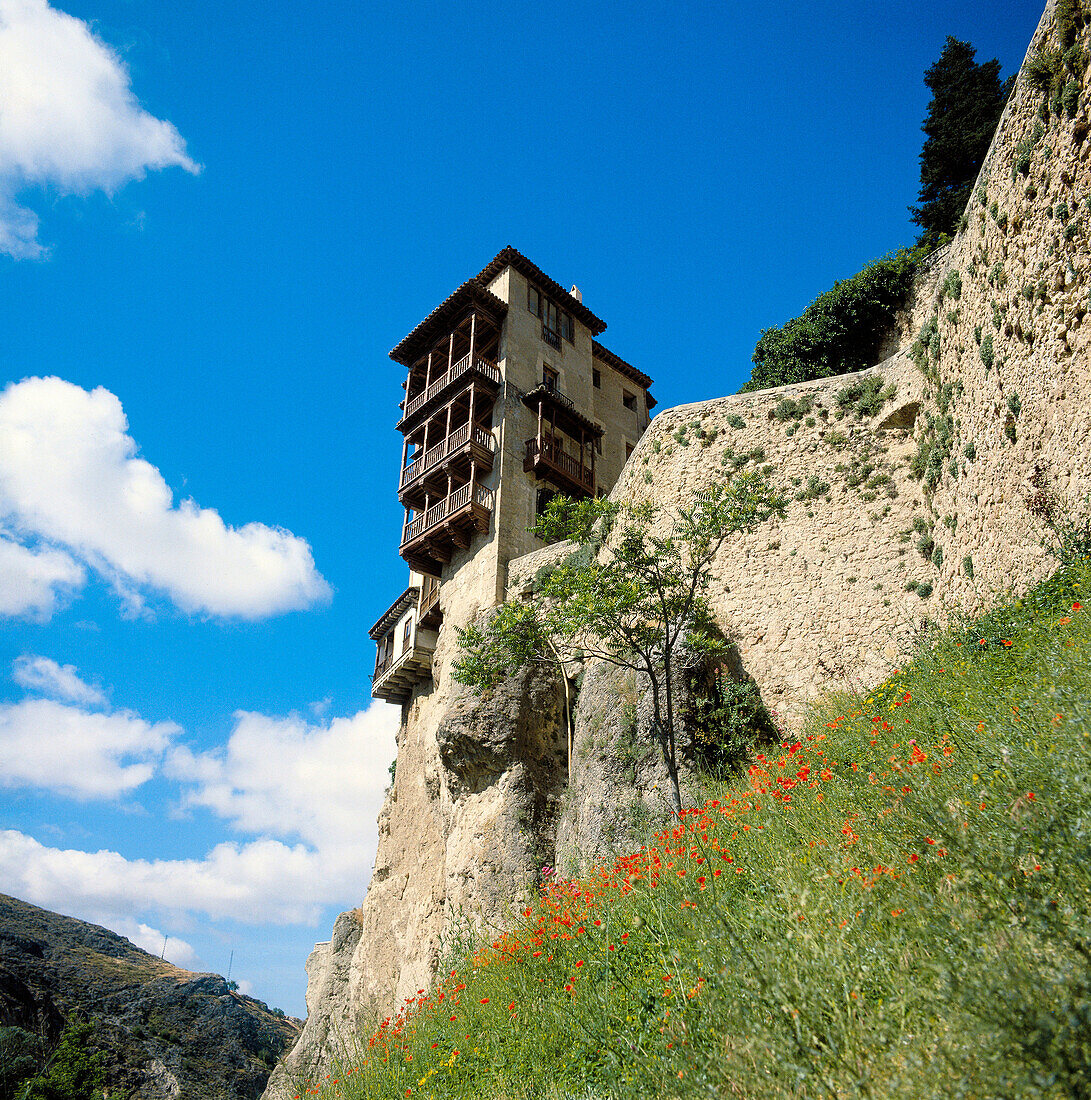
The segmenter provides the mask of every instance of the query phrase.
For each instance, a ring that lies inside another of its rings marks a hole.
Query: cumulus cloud
[[[92,713],[51,700],[32,699],[13,704],[0,704],[0,787],[16,788],[27,787],[50,791],[80,800],[117,798],[134,790],[152,778],[157,763],[180,729],[170,722],[150,723],[127,711],[110,714]]]
[[[84,585],[86,577],[84,569],[66,553],[50,548],[33,549],[13,541],[0,533],[0,617],[22,617],[38,621],[47,621],[67,596]]]
[[[17,198],[27,189],[45,185],[60,193],[83,195],[99,189],[111,194],[128,181],[142,178],[147,170],[177,166],[195,174],[200,168],[187,154],[184,140],[172,124],[154,117],[142,108],[131,90],[129,73],[115,52],[95,36],[85,22],[51,7],[45,0],[0,0],[0,177],[0,251],[18,258],[38,257],[44,252],[37,236],[38,217]]]
[[[113,931],[123,936],[142,949],[175,965],[184,968],[191,968],[199,963],[198,953],[190,943],[177,937],[166,934],[161,930],[130,918],[115,919],[107,926]]]
[[[385,790],[399,716],[397,708],[376,702],[368,710],[315,727],[299,719],[240,713],[227,746],[220,753],[171,752],[165,772],[191,785],[188,804],[207,808],[241,832],[261,835],[241,843],[219,843],[199,859],[144,860],[127,858],[115,851],[88,852],[50,847],[16,830],[0,832],[0,877],[5,890],[47,908],[93,912],[112,927],[126,915],[151,911],[167,914],[203,914],[214,920],[228,918],[251,924],[314,922],[327,904],[362,895],[375,852],[375,821]]]
[[[343,845],[360,833],[361,814],[375,816],[389,779],[388,766],[394,755],[394,738],[399,720],[399,708],[375,702],[370,708],[347,718],[336,717],[324,725],[312,725],[298,716],[274,717],[239,711],[226,747],[220,752],[195,755],[182,746],[169,755],[165,768],[167,775],[196,784],[186,796],[187,805],[206,807],[241,832],[299,839],[323,851]]]
[[[13,663],[13,680],[22,687],[54,699],[89,707],[104,706],[107,698],[101,689],[84,681],[80,678],[74,665],[61,665],[49,658],[25,654]]]
[[[163,593],[183,610],[251,620],[306,607],[329,598],[330,588],[315,568],[309,544],[287,531],[253,522],[237,528],[226,525],[217,512],[188,499],[178,502],[157,468],[138,456],[120,400],[101,386],[90,392],[56,377],[33,378],[9,385],[0,395],[0,514],[16,532],[60,546],[110,580],[131,606],[139,607],[147,590]]]

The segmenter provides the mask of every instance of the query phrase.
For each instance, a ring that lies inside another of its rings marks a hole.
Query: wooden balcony
[[[556,485],[569,495],[581,496],[594,495],[595,487],[595,473],[592,466],[578,457],[565,453],[559,440],[548,432],[543,432],[540,447],[538,438],[527,439],[524,463],[524,471],[533,473],[540,478]]]
[[[372,697],[401,704],[408,700],[415,684],[431,678],[433,649],[421,643],[421,639],[415,637],[414,644],[401,653],[377,664],[372,680]]]
[[[430,576],[425,576],[420,596],[418,616],[418,622],[420,626],[433,629],[438,627],[442,619],[442,613],[439,602],[440,583],[438,579]]]
[[[430,383],[425,389],[405,402],[403,416],[396,428],[405,433],[420,421],[422,411],[441,399],[457,384],[469,382],[472,376],[494,387],[498,387],[501,381],[501,374],[496,364],[480,355],[466,354],[448,370]]]
[[[423,503],[424,486],[429,474],[450,467],[467,470],[472,462],[479,472],[489,472],[493,466],[496,444],[492,433],[476,425],[472,437],[469,423],[463,425],[446,438],[406,465],[402,472],[399,487],[399,495],[406,506],[413,507]]]
[[[467,482],[426,510],[418,514],[404,526],[400,555],[413,569],[424,573],[435,574],[450,560],[453,548],[468,549],[474,534],[488,530],[494,505],[494,490],[474,482]]]

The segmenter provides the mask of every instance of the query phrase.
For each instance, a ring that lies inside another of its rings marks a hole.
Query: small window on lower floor
[[[593,384],[595,388],[601,388],[601,372],[597,368],[593,368]]]
[[[636,400],[635,395],[627,391],[623,391],[623,403],[625,408],[630,409],[635,409],[636,405]]]
[[[535,516],[539,517],[544,514],[551,500],[557,495],[555,491],[550,489],[541,489],[537,491],[536,502]]]
[[[625,444],[625,453],[626,461],[630,457],[635,449],[633,445],[626,441]]]

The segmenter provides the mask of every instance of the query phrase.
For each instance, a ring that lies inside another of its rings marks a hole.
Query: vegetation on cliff
[[[92,1094],[101,1098],[104,1084],[115,1097],[179,1094],[217,1100],[239,1100],[260,1097],[276,1059],[297,1036],[299,1024],[264,1003],[242,995],[219,975],[194,973],[177,968],[106,929],[0,894],[0,1100],[78,1100]]]
[[[725,645],[705,600],[714,559],[729,536],[752,529],[785,510],[786,501],[759,473],[741,473],[725,484],[712,484],[688,505],[669,513],[651,504],[629,509],[599,497],[582,500],[554,497],[534,528],[545,541],[573,540],[574,552],[547,572],[528,602],[504,602],[484,625],[457,629],[461,654],[455,664],[455,680],[485,689],[534,661],[555,665],[568,691],[565,662],[592,657],[645,676],[651,690],[652,728],[670,779],[674,810],[682,810],[675,734],[678,726],[675,696],[679,650],[712,655]]]
[[[1091,620],[1083,607],[1091,581],[1091,560],[1082,556],[1020,599],[923,640],[913,661],[869,694],[821,699],[800,736],[756,757],[748,770],[634,852],[583,881],[551,882],[514,915],[512,927],[456,956],[439,986],[410,1000],[398,1017],[384,1021],[327,1080],[300,1087],[299,1096],[529,1098],[745,1095],[762,1097],[1002,1095],[1015,1098],[1086,1096],[1091,1088],[1088,821],[1091,817]]]
[[[949,36],[940,57],[925,73],[924,82],[933,94],[922,127],[926,137],[920,156],[921,187],[912,220],[923,229],[916,245],[869,262],[861,271],[818,296],[799,317],[763,331],[754,349],[752,374],[740,393],[857,371],[875,364],[884,338],[909,295],[921,260],[954,234],[1015,79],[1000,82],[998,60],[977,64],[973,46]]]

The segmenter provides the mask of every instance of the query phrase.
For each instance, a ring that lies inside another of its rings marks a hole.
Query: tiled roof
[[[646,390],[652,383],[652,379],[647,375],[637,369],[606,348],[596,340],[592,340],[592,356],[607,364]]]
[[[591,330],[592,336],[597,336],[607,328],[606,323],[594,314],[560,285],[512,246],[508,246],[495,256],[477,277],[478,281],[487,286],[506,266],[511,266],[533,282],[562,308],[576,317]]]
[[[410,586],[405,590],[380,618],[369,631],[370,637],[377,641],[383,637],[397,622],[404,612],[417,601],[420,589],[416,586]]]
[[[460,286],[405,337],[390,353],[391,358],[406,366],[411,366],[414,360],[429,349],[430,344],[449,329],[449,322],[452,314],[461,313],[467,306],[474,305],[491,314],[498,323],[507,312],[507,304],[487,290],[483,284],[476,279],[471,279]]]

